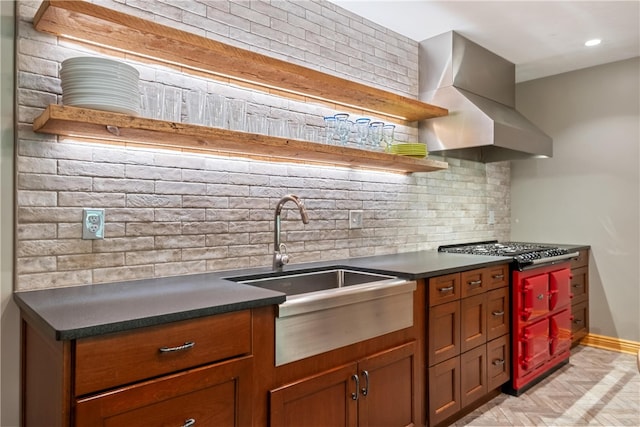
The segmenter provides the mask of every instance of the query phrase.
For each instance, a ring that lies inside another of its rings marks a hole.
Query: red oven
[[[516,393],[525,386],[569,359],[571,340],[571,298],[570,285],[571,275],[569,261],[557,264],[540,266],[523,271],[516,270],[512,272],[511,290],[514,313],[512,320],[512,366],[513,372],[511,385]]]

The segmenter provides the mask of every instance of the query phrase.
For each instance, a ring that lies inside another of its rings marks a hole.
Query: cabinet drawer
[[[490,290],[496,289],[508,286],[509,282],[509,265],[507,264],[487,267],[486,279],[488,283],[487,289]]]
[[[429,306],[431,307],[440,304],[453,301],[460,299],[460,273],[455,273],[453,274],[430,278],[428,282],[429,290]]]
[[[588,267],[582,267],[572,270],[571,271],[572,278],[571,281],[571,290],[573,297],[572,304],[574,304],[586,301],[588,298]]]
[[[488,289],[489,284],[488,277],[489,277],[487,267],[482,269],[479,269],[467,271],[461,273],[461,296],[462,298],[483,293]]]
[[[588,265],[589,251],[588,249],[584,249],[579,251],[579,254],[577,258],[571,260],[571,268],[573,269],[581,267],[586,266]]]
[[[251,420],[252,356],[198,368],[125,387],[102,394],[76,400],[76,427],[90,426],[131,427],[166,426],[180,426],[184,425],[205,426],[219,426],[223,427],[250,426]]]
[[[236,356],[251,353],[251,315],[249,311],[240,311],[145,328],[127,332],[111,334],[78,340],[75,344],[76,360],[75,395],[79,396],[92,392],[108,389],[141,380]]]

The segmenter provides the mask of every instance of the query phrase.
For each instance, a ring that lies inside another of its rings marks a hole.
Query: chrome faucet
[[[301,218],[304,224],[308,224],[309,220],[307,212],[303,203],[296,195],[285,195],[278,203],[275,210],[274,227],[274,245],[273,268],[274,271],[282,271],[283,266],[289,262],[289,258],[286,251],[286,247],[284,243],[281,243],[280,235],[281,227],[281,221],[280,216],[283,205],[288,201],[294,202],[297,206],[300,212]]]

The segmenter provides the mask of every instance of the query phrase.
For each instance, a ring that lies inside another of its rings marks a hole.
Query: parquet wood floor
[[[494,399],[461,419],[453,425],[457,427],[468,426],[486,427],[509,426],[636,426],[640,426],[640,375],[638,369],[636,356],[584,346],[576,346],[572,351],[569,363],[518,397],[503,394]]]

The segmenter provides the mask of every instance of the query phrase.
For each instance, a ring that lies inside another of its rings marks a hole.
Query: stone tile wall
[[[438,244],[509,237],[509,163],[484,164],[450,159],[447,171],[407,175],[219,157],[201,153],[82,143],[34,133],[30,125],[48,104],[62,102],[58,66],[66,58],[83,55],[107,55],[79,44],[35,31],[31,22],[40,1],[18,1],[18,136],[16,169],[16,284],[19,291],[271,265],[273,233],[273,211],[279,198],[291,192],[305,200],[311,222],[304,226],[294,205],[286,205],[283,217],[283,239],[294,263],[437,248]],[[179,1],[99,0],[100,4],[202,35],[410,96],[417,96],[417,43],[323,1]],[[312,126],[322,127],[322,116],[340,111],[328,104],[319,105],[262,93],[247,85],[237,86],[200,75],[187,75],[171,67],[120,57],[141,71],[141,79],[188,89],[213,91],[248,101],[248,111],[273,117],[297,118]],[[106,209],[105,240],[81,240],[82,207]],[[353,230],[348,227],[349,210],[363,210],[364,228]],[[418,137],[416,124],[399,125],[400,137],[407,140]],[[495,211],[495,224],[488,224],[488,211]]]

